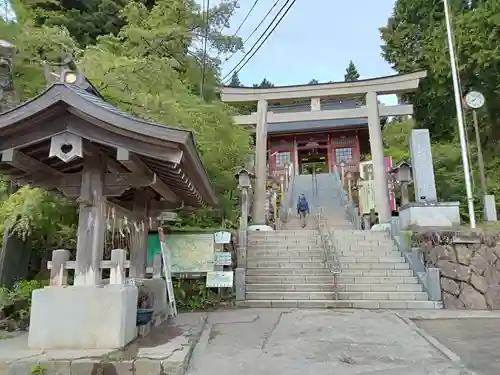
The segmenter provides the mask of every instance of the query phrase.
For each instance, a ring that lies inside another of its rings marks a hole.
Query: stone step
[[[341,264],[348,263],[381,263],[385,264],[386,263],[405,263],[405,258],[399,255],[399,256],[386,257],[382,256],[347,256],[339,255],[338,258]]]
[[[337,256],[356,257],[366,257],[364,256],[371,257],[373,256],[378,257],[401,257],[401,251],[381,249],[376,248],[378,249],[362,250],[363,251],[357,250],[350,250],[336,249]]]
[[[310,276],[333,276],[331,272],[325,267],[321,268],[299,268],[295,269],[291,268],[255,268],[257,269],[248,268],[246,272],[247,276],[301,276],[305,275]],[[389,269],[380,270],[376,269],[343,269],[338,277],[358,277],[362,276],[373,277],[407,277],[414,276],[413,271],[410,269],[395,270]]]
[[[246,293],[246,299],[253,300],[263,299],[267,300],[319,300],[323,299],[330,300],[384,300],[402,300],[407,301],[416,300],[423,301],[428,300],[428,296],[426,292],[353,292],[345,292],[341,291],[337,292],[333,291],[324,292],[318,291],[305,292],[295,291],[255,291]]]
[[[284,268],[283,264],[294,263],[298,263],[302,264],[307,263],[316,263],[324,261],[324,255],[314,256],[304,256],[294,257],[290,256],[268,257],[261,257],[253,255],[247,257],[247,265],[254,267],[273,267],[274,264],[276,268]],[[376,257],[372,256],[356,257],[351,257],[339,256],[338,259],[340,264],[363,263],[377,263],[381,264],[404,263],[406,258],[400,256],[398,257]],[[290,267],[293,268],[305,268],[303,267]]]
[[[282,268],[291,269],[304,269],[306,268],[311,269],[320,268],[324,267],[322,259],[314,261],[306,262],[290,262],[284,261],[280,259],[279,261],[259,261],[247,260],[247,268],[250,269],[254,268],[258,269],[275,268],[284,269]]]
[[[345,239],[340,239],[334,235],[333,237],[334,239],[333,243],[338,246],[355,247],[365,248],[382,247],[391,247],[396,246],[394,242],[389,240],[375,240],[371,241],[367,240]]]
[[[380,292],[423,292],[423,287],[419,284],[343,284],[339,283],[335,286],[332,282],[328,284],[324,283],[317,284],[311,283],[294,283],[296,284],[285,283],[255,284],[247,284],[246,289],[247,292],[290,292],[294,291],[301,292]]]
[[[390,235],[386,232],[380,231],[376,231],[354,230],[334,230],[334,234],[338,237],[354,237],[358,238],[363,237],[361,238],[382,239],[390,239]]]
[[[348,263],[344,263],[340,262],[343,270],[346,269],[351,269],[366,270],[371,269],[376,270],[374,269],[383,270],[402,270],[409,269],[409,265],[406,263],[380,263],[366,262]]]
[[[406,301],[386,300],[382,301],[352,300],[247,300],[236,303],[243,307],[266,308],[274,307],[275,308],[331,308],[348,309],[352,308],[357,309],[377,309],[410,310],[419,310],[442,309],[442,302],[428,301]]]
[[[278,245],[282,246],[305,245],[318,245],[321,240],[320,238],[314,239],[303,239],[298,236],[296,240],[290,239],[282,240],[278,239],[258,240],[249,239],[247,243],[248,246],[259,246],[268,245],[266,246],[274,245],[274,246]]]
[[[298,237],[296,236],[305,237],[316,237],[318,234],[316,230],[303,230],[297,231],[285,230],[280,231],[274,231],[252,232],[248,232],[248,238],[279,238]]]
[[[304,248],[300,246],[295,246],[293,247],[282,248],[270,247],[260,247],[256,248],[254,247],[248,250],[247,255],[248,259],[253,258],[283,257],[318,256],[324,256],[324,250],[321,246]],[[397,251],[388,251],[381,249],[377,249],[366,251],[342,250],[337,249],[336,252],[337,256],[354,257],[366,257],[364,256],[372,257],[401,257],[401,252]]]
[[[278,276],[252,275],[247,275],[246,280],[247,284],[304,284],[308,283],[317,284],[332,283],[334,279],[334,275],[330,274],[328,275],[282,275]],[[418,279],[413,276],[344,276],[342,272],[337,278],[337,285],[344,284],[418,284]]]
[[[274,249],[277,251],[291,250],[292,251],[322,250],[323,249],[322,245],[318,244],[295,244],[291,245],[281,244],[261,244],[257,245],[252,244],[247,247],[253,251],[271,251]]]
[[[247,257],[247,263],[254,263],[256,262],[261,263],[267,262],[272,263],[296,263],[319,262],[323,262],[325,257],[323,252],[319,252],[319,255],[291,256],[286,255],[274,256],[265,256],[253,254]]]
[[[317,247],[319,248],[301,249],[272,249],[265,249],[265,250],[258,248],[256,249],[254,248],[248,251],[247,252],[247,259],[265,259],[279,257],[305,257],[324,256],[324,249]]]

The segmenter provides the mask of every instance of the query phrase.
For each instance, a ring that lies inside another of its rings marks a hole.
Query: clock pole
[[[483,194],[483,196],[487,195],[487,189],[485,173],[484,162],[483,158],[482,149],[478,124],[478,120],[477,111],[478,110],[474,109],[472,111],[473,116],[473,120],[475,132],[477,147],[478,157],[478,161],[480,172],[481,183]]]
[[[469,162],[465,134],[465,130],[462,107],[462,101],[460,92],[454,47],[448,0],[443,0],[444,4],[445,15],[449,50],[449,54],[452,74],[454,91],[457,117],[462,159],[464,172],[466,192],[471,229],[476,228],[476,221],[474,209],[474,204],[472,192]]]

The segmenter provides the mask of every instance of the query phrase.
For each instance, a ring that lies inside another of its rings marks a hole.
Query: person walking
[[[299,215],[302,228],[305,228],[307,223],[307,215],[310,214],[309,205],[307,200],[304,194],[301,194],[298,201],[297,206],[297,214]]]

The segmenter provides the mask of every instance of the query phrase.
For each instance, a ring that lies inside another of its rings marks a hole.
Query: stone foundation
[[[109,285],[105,286],[53,286],[33,291],[28,344],[31,349],[115,349],[122,348],[137,337],[136,321],[138,292],[137,287],[118,285]]]
[[[417,241],[423,254],[424,261],[427,267],[440,268],[440,281],[444,308],[455,309],[500,309],[500,234],[471,234],[465,235],[454,232],[433,232],[417,235]]]

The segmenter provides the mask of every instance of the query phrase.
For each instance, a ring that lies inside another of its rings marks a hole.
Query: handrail
[[[339,192],[341,201],[345,208],[345,212],[347,220],[354,224],[355,229],[360,230],[362,229],[361,220],[359,213],[351,200],[349,200],[348,196],[344,189],[344,186],[342,185],[340,177],[337,168],[334,169],[333,173],[335,181],[339,188]]]
[[[333,234],[326,218],[323,214],[323,208],[319,206],[317,198],[318,198],[318,190],[316,174],[313,171],[312,178],[312,190],[315,203],[316,201],[314,218],[315,218],[318,230],[322,241],[325,260],[328,269],[334,276],[334,284],[336,287],[337,283],[336,276],[342,272],[342,270],[338,256]],[[321,224],[324,220],[326,229]]]

